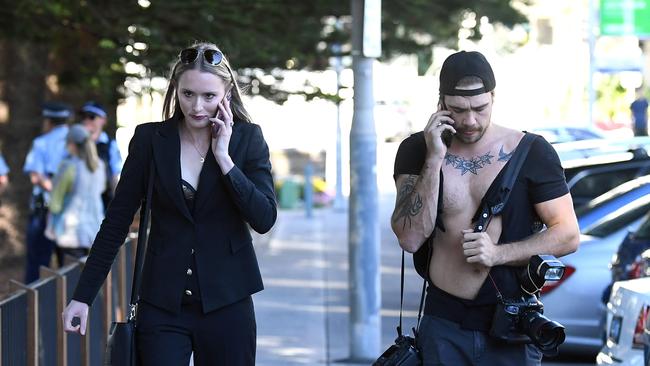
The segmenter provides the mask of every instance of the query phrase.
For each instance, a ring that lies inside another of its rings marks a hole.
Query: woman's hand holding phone
[[[427,147],[427,153],[429,157],[436,157],[443,160],[447,152],[447,148],[451,145],[452,136],[456,131],[453,126],[455,122],[451,117],[451,112],[443,109],[444,108],[439,108],[439,110],[432,114],[424,130],[424,134]]]
[[[233,113],[230,107],[230,90],[223,99],[219,103],[214,117],[210,119],[211,121],[212,148],[215,158],[219,159],[228,155],[228,148],[234,123],[233,118]]]

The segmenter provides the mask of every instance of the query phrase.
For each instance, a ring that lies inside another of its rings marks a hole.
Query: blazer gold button
[[[188,290],[185,290],[185,294],[188,296],[192,296],[192,291]]]
[[[189,276],[193,274],[191,273],[193,273],[191,269],[188,268],[186,272],[186,274]]]

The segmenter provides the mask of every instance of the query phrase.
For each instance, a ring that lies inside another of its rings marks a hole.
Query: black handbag
[[[134,366],[138,365],[138,359],[136,347],[136,321],[138,294],[141,280],[141,274],[144,258],[144,251],[147,241],[147,229],[150,212],[155,168],[152,160],[151,164],[146,199],[141,205],[135,263],[133,277],[131,296],[129,307],[129,313],[126,322],[112,322],[108,337],[105,354],[104,366]]]
[[[413,337],[402,334],[402,318],[404,291],[404,251],[402,251],[401,266],[401,291],[399,324],[397,328],[397,337],[394,344],[389,347],[372,365],[375,366],[418,366],[422,365],[422,360],[417,343],[419,325],[423,308],[424,299],[426,284],[426,280],[424,280],[422,290],[416,327],[413,330]]]

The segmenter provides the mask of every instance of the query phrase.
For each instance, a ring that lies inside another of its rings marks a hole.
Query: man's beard
[[[478,142],[483,136],[486,130],[484,127],[478,127],[480,128],[466,129],[458,129],[456,135],[455,133],[455,138],[466,144],[472,144]],[[463,135],[465,132],[475,132],[470,136]]]

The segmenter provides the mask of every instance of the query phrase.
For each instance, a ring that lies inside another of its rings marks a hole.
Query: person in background
[[[647,99],[643,93],[643,88],[638,88],[636,92],[637,93],[635,101],[630,105],[633,123],[634,136],[648,136],[648,108],[649,104]]]
[[[81,125],[75,124],[69,130],[66,140],[66,148],[70,155],[63,160],[55,177],[50,201],[47,227],[44,235],[57,242],[57,258],[60,268],[64,263],[64,255],[80,258],[87,255],[104,217],[102,197],[106,181],[104,163],[98,158],[94,142],[85,128]]]
[[[180,52],[173,67],[163,107],[164,122],[141,124],[136,128],[116,191],[93,245],[72,297],[62,316],[65,331],[85,334],[89,309],[107,275],[151,182],[153,186],[151,201],[151,226],[145,257],[137,310],[137,345],[140,366],[188,365],[192,351],[195,365],[254,366],[256,350],[256,325],[252,294],[262,290],[263,284],[249,228],[263,234],[271,229],[278,216],[268,147],[259,126],[253,123],[243,103],[240,90],[226,56],[212,43],[199,43]],[[79,318],[79,325],[72,325],[73,318]]]
[[[115,188],[119,179],[122,168],[122,159],[116,141],[108,136],[108,135],[103,129],[107,121],[107,114],[104,108],[97,102],[89,101],[82,106],[80,111],[81,117],[81,122],[90,134],[91,138],[95,143],[98,156],[105,164],[107,182],[106,189],[102,194],[102,199],[105,210],[108,206],[109,202],[112,200]]]
[[[9,183],[9,181],[8,174],[10,170],[3,157],[1,153],[0,155],[0,194],[2,194],[6,189]]]
[[[69,129],[66,123],[71,116],[71,110],[67,105],[57,102],[48,102],[43,105],[42,113],[43,119],[43,134],[34,139],[25,161],[23,169],[24,173],[28,174],[33,187],[30,202],[30,212],[28,220],[26,242],[26,260],[25,283],[30,283],[39,278],[39,266],[49,266],[52,254],[56,244],[44,236],[50,193],[52,189],[52,178],[56,173],[61,162],[67,154],[66,147],[66,137]]]

